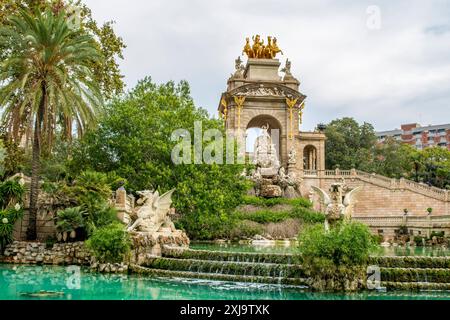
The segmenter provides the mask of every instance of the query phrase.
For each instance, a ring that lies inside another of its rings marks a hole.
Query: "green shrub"
[[[414,236],[414,241],[417,247],[418,246],[423,246],[424,244],[424,239],[426,238],[419,236]]]
[[[307,228],[299,237],[299,248],[303,261],[303,266],[308,277],[312,278],[311,287],[317,290],[352,291],[358,290],[361,286],[362,280],[365,279],[365,267],[368,262],[370,253],[375,245],[371,234],[367,226],[356,222],[341,222],[326,232],[323,225],[317,225]]]
[[[107,226],[112,223],[118,222],[117,215],[117,210],[107,205],[103,206],[105,207],[100,208],[96,211],[88,214],[86,218],[86,230],[89,236],[98,228],[101,228]]]
[[[211,240],[227,238],[229,236],[230,232],[236,225],[237,221],[228,214],[217,215],[213,214],[196,214],[192,213],[184,216],[175,225],[179,228],[187,231],[190,238],[197,240]]]
[[[291,213],[291,218],[297,218],[301,219],[304,223],[311,224],[322,223],[326,220],[324,214],[306,208],[300,207],[296,207]]]
[[[102,263],[111,263],[122,262],[130,252],[130,248],[131,242],[128,234],[125,229],[125,226],[120,223],[116,222],[106,226],[95,230],[90,238],[86,242],[87,247],[92,251],[95,258]]]
[[[253,196],[244,195],[243,198],[242,204],[252,205],[266,207],[271,207],[277,205],[285,204],[294,206],[295,207],[299,207],[310,208],[313,206],[309,200],[302,198],[291,199],[283,198],[271,198],[269,199]]]
[[[81,208],[85,211],[84,216],[85,223],[83,224],[88,235],[90,235],[97,229],[108,225],[117,220],[116,209],[109,207],[109,200],[112,194],[112,192],[109,179],[120,179],[115,175],[107,175],[103,173],[92,171],[84,171],[76,178],[73,186],[66,186],[65,188],[70,198]]]
[[[433,237],[442,238],[445,236],[445,232],[444,231],[436,232],[438,231],[433,231],[430,236],[431,240]]]
[[[13,206],[18,203],[21,204],[25,191],[24,187],[16,180],[8,180],[0,184],[0,207],[4,209],[8,207]]]
[[[277,212],[271,211],[267,209],[263,209],[258,211],[245,213],[243,212],[236,212],[234,216],[236,219],[241,220],[248,220],[253,221],[259,223],[268,223],[272,222],[274,223],[282,221],[288,219],[290,215],[290,212],[288,211]]]
[[[260,210],[252,212],[244,212],[236,211],[233,217],[239,220],[248,220],[263,224],[266,223],[275,223],[283,221],[289,219],[294,218],[299,219],[304,222],[308,224],[313,223],[319,223],[324,222],[325,216],[322,214],[303,207],[297,207],[289,211],[271,211],[270,208]]]
[[[12,242],[13,238],[14,225],[23,215],[23,209],[18,205],[14,206],[14,207],[2,210],[0,210],[0,253],[2,253],[6,245]]]
[[[72,197],[77,201],[78,205],[83,207],[90,213],[92,213],[103,207],[108,201],[112,194],[112,191],[108,182],[107,175],[99,172],[91,171],[83,171],[76,179],[73,187],[69,188]]]
[[[380,244],[384,242],[384,236],[380,234],[376,234],[378,235],[373,235],[373,239],[375,243]]]
[[[236,223],[235,222],[235,226],[231,229],[227,238],[234,239],[253,238],[255,235],[260,234],[260,235],[264,233],[264,227],[252,221],[247,220],[243,220]]]
[[[342,266],[363,265],[367,263],[369,255],[375,244],[372,236],[367,226],[357,222],[342,222],[326,233],[323,225],[315,225],[303,231],[299,237],[299,249],[304,260],[307,264],[314,265],[318,260],[322,264],[328,263],[337,266]]]
[[[63,210],[57,212],[55,219],[56,225],[56,230],[61,233],[75,231],[76,229],[84,227],[85,224],[84,219],[84,215],[87,213],[80,207],[73,208],[67,208]]]
[[[126,187],[127,185],[127,180],[124,178],[116,174],[117,173],[113,171],[108,173],[107,174],[107,180],[111,190],[115,191],[121,187]]]

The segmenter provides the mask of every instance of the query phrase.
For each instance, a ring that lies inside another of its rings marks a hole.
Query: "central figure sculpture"
[[[247,54],[248,58],[259,59],[275,59],[278,53],[284,54],[280,49],[277,44],[277,38],[268,36],[267,41],[267,45],[264,45],[264,40],[261,40],[260,35],[252,36],[253,43],[253,47],[250,43],[250,38],[246,37],[246,44],[243,50],[243,54]]]
[[[273,144],[269,132],[269,125],[267,124],[262,126],[262,132],[260,136],[256,139],[254,147],[254,157],[253,164],[261,169],[263,175],[273,175],[277,173],[280,166],[276,150],[275,144]]]

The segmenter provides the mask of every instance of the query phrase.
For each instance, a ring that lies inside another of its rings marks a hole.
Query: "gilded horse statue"
[[[267,41],[267,45],[264,45],[264,41],[261,39],[260,35],[256,35],[252,37],[253,45],[250,44],[250,38],[246,37],[246,43],[243,50],[243,54],[246,54],[248,58],[263,59],[275,59],[278,53],[284,54],[283,53],[277,44],[277,38],[268,36]]]

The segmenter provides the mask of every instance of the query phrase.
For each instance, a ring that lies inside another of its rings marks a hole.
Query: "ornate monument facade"
[[[244,135],[249,128],[261,128],[262,133],[256,142],[252,157],[257,170],[249,176],[255,181],[257,186],[265,186],[269,193],[287,195],[295,188],[298,193],[312,201],[316,210],[324,212],[330,222],[342,216],[349,216],[366,224],[376,233],[387,239],[394,238],[400,229],[407,228],[410,235],[429,236],[432,231],[443,231],[450,235],[450,191],[431,187],[411,181],[393,179],[356,170],[325,170],[325,134],[319,130],[308,132],[301,130],[302,119],[306,97],[300,90],[300,83],[291,72],[291,62],[288,58],[283,69],[277,55],[283,53],[278,46],[276,38],[268,37],[266,45],[259,35],[252,37],[253,43],[247,37],[243,52],[248,58],[245,66],[240,57],[235,61],[235,71],[228,80],[226,90],[221,97],[218,110],[229,133]],[[277,156],[273,157],[272,152],[275,147]],[[280,135],[272,134],[275,129]],[[432,214],[427,213],[431,207]],[[268,134],[272,139],[268,140]]]
[[[231,133],[239,133],[244,134],[249,128],[259,128],[277,138],[273,143],[278,151],[279,166],[284,168],[289,173],[295,172],[299,177],[325,169],[325,159],[324,155],[325,135],[320,132],[301,132],[301,125],[306,96],[299,91],[300,82],[291,74],[291,62],[287,59],[285,67],[280,70],[281,63],[275,56],[282,52],[278,46],[276,38],[268,37],[266,46],[258,34],[253,39],[253,45],[250,44],[250,38],[247,38],[243,51],[248,57],[245,67],[240,57],[236,60],[235,71],[228,80],[227,89],[222,95],[219,106],[219,113],[224,120],[227,131]],[[272,130],[277,130],[277,135],[272,134]],[[258,149],[253,151],[259,153]]]

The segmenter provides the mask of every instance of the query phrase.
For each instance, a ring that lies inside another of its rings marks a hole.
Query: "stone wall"
[[[55,238],[56,233],[56,229],[54,221],[55,211],[53,210],[41,209],[43,210],[39,210],[37,217],[37,240],[41,241],[45,241],[50,238]],[[28,226],[29,216],[28,209],[25,207],[23,219],[17,221],[14,227],[14,231],[13,236],[15,240],[22,241],[26,240],[26,233]]]
[[[46,248],[46,244],[38,242],[32,242],[16,241],[6,247],[3,257],[0,254],[0,262],[23,264],[40,264],[63,265],[89,265],[91,258],[89,250],[85,247],[84,242],[64,243],[54,244],[50,249]]]

